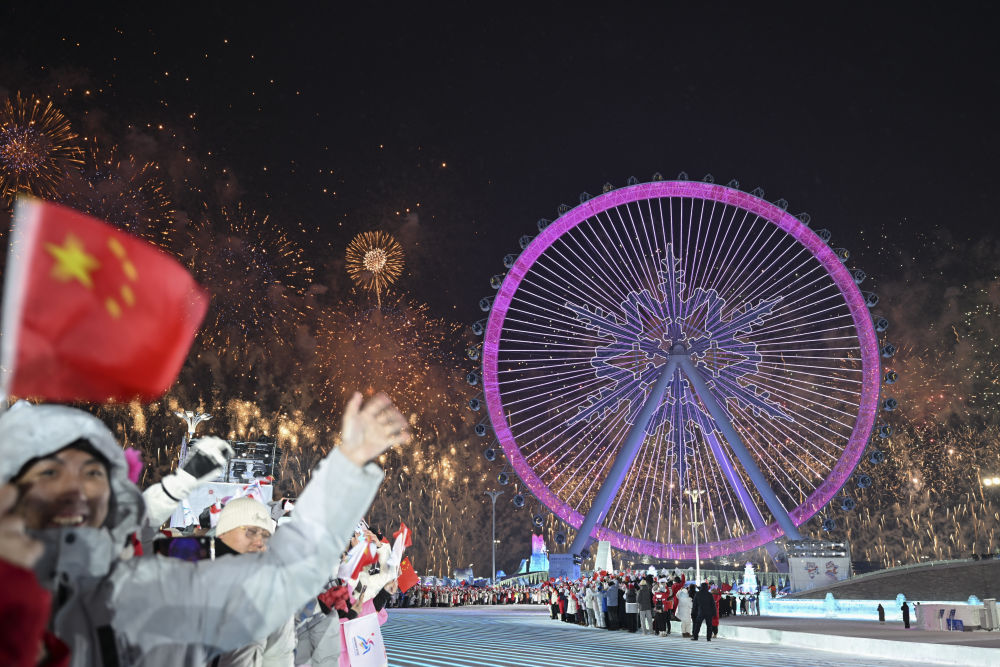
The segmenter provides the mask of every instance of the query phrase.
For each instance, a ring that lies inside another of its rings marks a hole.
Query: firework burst
[[[307,263],[302,246],[292,240],[282,228],[269,224],[268,216],[259,216],[252,210],[239,204],[220,208],[219,216],[211,216],[206,206],[200,220],[194,227],[191,246],[184,253],[199,281],[209,289],[212,299],[207,322],[203,330],[203,341],[208,349],[221,356],[231,356],[248,360],[268,353],[272,346],[288,346],[294,338],[296,329],[304,320],[306,310],[305,293],[312,280],[313,268]]]
[[[77,135],[72,131],[69,121],[50,101],[46,102],[33,96],[24,98],[18,93],[12,98],[8,98],[0,109],[0,196],[8,206],[17,193],[28,193],[47,198],[55,196],[57,184],[63,179],[65,173],[77,167],[82,161],[82,152],[76,143]]]
[[[159,166],[152,162],[139,162],[132,156],[121,158],[117,145],[105,150],[96,141],[89,144],[82,168],[67,175],[59,188],[58,201],[95,216],[121,229],[169,249],[173,233],[173,208],[159,175]]]
[[[381,306],[381,294],[400,277],[404,265],[402,248],[396,240],[388,234],[380,231],[364,232],[355,237],[347,247],[346,256],[347,271],[356,285],[364,289],[375,292],[379,306]]]

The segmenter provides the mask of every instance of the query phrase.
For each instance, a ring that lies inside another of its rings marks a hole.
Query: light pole
[[[187,456],[187,449],[188,445],[193,438],[198,424],[211,418],[211,414],[191,411],[175,411],[175,415],[182,419],[186,423],[188,428],[186,437],[182,442],[179,461],[179,465],[183,464]]]
[[[495,507],[497,498],[504,493],[502,491],[486,491],[485,493],[491,498],[492,504],[492,537],[491,541],[492,555],[492,568],[491,585],[495,585],[496,568],[495,563],[495,547],[496,543],[495,534]]]
[[[697,527],[705,522],[694,520],[689,522],[691,526],[694,539],[696,570],[695,578],[697,583],[700,583],[700,561],[698,539],[698,532]],[[696,520],[698,516],[697,507],[700,496],[707,491],[700,489],[695,490],[689,489],[685,489],[684,494],[690,496],[693,506],[692,515]]]

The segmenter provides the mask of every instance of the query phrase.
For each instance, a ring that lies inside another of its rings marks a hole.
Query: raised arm
[[[341,443],[319,466],[297,502],[293,520],[283,525],[271,540],[268,552],[225,557],[193,564],[163,557],[144,557],[121,563],[113,576],[114,586],[112,606],[116,613],[111,625],[133,645],[149,648],[201,643],[211,655],[235,649],[275,630],[321,590],[354,529],[370,505],[384,474],[372,461],[390,447],[410,441],[405,420],[385,395],[378,395],[362,407],[360,394],[354,395],[345,412]]]

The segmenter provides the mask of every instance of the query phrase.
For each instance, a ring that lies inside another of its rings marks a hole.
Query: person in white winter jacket
[[[271,539],[268,551],[193,563],[160,556],[145,556],[123,560],[118,557],[128,537],[136,532],[146,516],[141,494],[128,478],[128,467],[120,445],[102,421],[82,410],[56,405],[15,405],[0,416],[0,483],[15,482],[22,494],[16,510],[32,536],[45,546],[35,570],[39,583],[55,593],[49,628],[70,647],[72,667],[92,665],[203,665],[221,653],[241,647],[275,630],[321,588],[355,526],[369,506],[384,475],[371,461],[390,447],[410,441],[405,420],[384,395],[377,395],[362,408],[362,396],[356,393],[345,411],[341,443],[318,467],[296,504],[296,518]]]
[[[692,620],[691,615],[693,603],[686,588],[681,588],[676,595],[676,604],[675,613],[681,623],[682,637],[690,637],[692,629]]]
[[[594,594],[591,586],[586,586],[584,590],[583,599],[583,606],[586,617],[587,626],[596,626],[596,621],[593,609],[592,607]]]
[[[603,592],[598,584],[593,584],[589,610],[595,618],[597,628],[605,628],[604,614],[602,608]]]

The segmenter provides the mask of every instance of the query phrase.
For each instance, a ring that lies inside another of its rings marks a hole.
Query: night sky
[[[90,101],[74,94],[67,106],[88,104],[106,132],[160,142],[179,136],[226,192],[269,212],[277,224],[302,221],[324,241],[342,247],[351,233],[375,227],[397,233],[408,250],[410,288],[440,313],[475,319],[475,304],[503,255],[560,203],[576,204],[580,191],[598,192],[605,181],[621,185],[628,176],[713,174],[720,183],[736,177],[747,190],[760,185],[770,199],[784,197],[854,251],[911,244],[914,232],[946,226],[963,238],[993,227],[992,189],[999,142],[996,21],[988,3],[962,3],[942,12],[910,5],[904,10],[857,5],[818,8],[731,3],[705,11],[676,6],[656,12],[616,6],[591,11],[540,7],[520,15],[500,6],[488,16],[405,7],[359,12],[328,3],[277,10],[246,9],[241,3],[205,3],[191,9],[51,10],[17,2],[3,9],[3,65],[0,86],[12,90],[55,84],[91,89]]]
[[[993,199],[1000,146],[1000,46],[991,2],[937,5],[718,3],[708,6],[603,4],[596,9],[479,5],[448,12],[408,4],[361,10],[336,3],[270,5],[267,9],[227,3],[122,6],[13,3],[0,8],[0,101],[19,92],[53,100],[79,134],[155,165],[172,204],[178,237],[207,212],[238,204],[269,217],[261,236],[302,246],[293,282],[313,281],[327,291],[296,287],[299,313],[273,313],[270,322],[288,349],[266,340],[253,343],[265,351],[223,361],[212,337],[194,352],[175,390],[159,407],[115,413],[121,435],[152,442],[161,473],[174,459],[144,427],[173,438],[173,403],[231,409],[230,435],[252,423],[294,424],[303,478],[327,446],[325,415],[342,402],[341,389],[436,358],[420,391],[400,387],[427,404],[428,448],[390,463],[444,471],[427,505],[443,509],[416,526],[446,559],[416,564],[419,570],[445,572],[455,565],[486,561],[481,532],[469,547],[448,545],[453,520],[488,525],[482,493],[497,473],[480,459],[466,463],[454,447],[471,430],[462,378],[472,364],[442,353],[442,340],[463,348],[469,338],[459,325],[483,318],[476,304],[522,234],[536,234],[536,220],[625,179],[706,175],[790,201],[789,211],[810,213],[813,228],[830,228],[834,247],[846,247],[879,292],[897,344],[901,432],[878,496],[867,501],[852,538],[873,562],[964,553],[966,546],[924,543],[925,528],[976,526],[991,549],[1000,544],[994,510],[977,486],[980,466],[1000,469],[1000,346],[1000,238]],[[352,293],[344,264],[345,247],[357,233],[387,231],[403,245],[406,266],[397,286],[402,298],[368,334],[366,353],[382,355],[372,367],[339,335],[370,323],[371,306]],[[498,557],[508,568],[524,553],[530,526],[504,514],[500,531],[511,539]],[[430,482],[416,474],[380,508],[392,522],[410,493],[424,493]],[[914,518],[913,507],[962,507],[942,520]],[[211,396],[187,388],[214,376]],[[899,538],[888,548],[878,542],[899,523]],[[314,355],[325,356],[327,376],[315,370]],[[480,450],[482,442],[470,437],[460,448]],[[236,303],[228,327],[243,316]],[[954,497],[927,495],[952,488]]]

